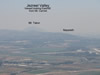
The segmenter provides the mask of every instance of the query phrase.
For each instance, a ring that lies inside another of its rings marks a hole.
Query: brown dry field
[[[79,73],[75,72],[69,72],[65,71],[59,72],[61,71],[57,72],[52,72],[40,74],[35,74],[23,73],[18,75],[77,75]]]
[[[0,73],[0,75],[9,75],[9,73]]]

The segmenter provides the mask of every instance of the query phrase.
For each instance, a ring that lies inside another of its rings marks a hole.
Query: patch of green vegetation
[[[81,75],[100,75],[100,71],[88,71],[90,72],[85,72],[78,74]]]
[[[50,72],[51,71],[43,69],[41,70],[34,70],[27,73],[35,74],[38,74]]]
[[[34,48],[30,49],[27,49],[29,50],[25,49],[24,52],[36,53],[40,53],[49,52],[56,52],[64,50],[66,48]]]
[[[4,73],[5,72],[0,72],[0,74]]]

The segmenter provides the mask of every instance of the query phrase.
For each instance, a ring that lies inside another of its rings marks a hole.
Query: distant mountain
[[[68,40],[73,39],[73,40],[76,39],[80,39],[78,38],[82,39],[80,37],[68,34],[60,33],[44,32],[41,32],[33,30],[27,30],[29,31],[25,30],[26,31],[22,30],[24,31],[10,30],[0,30],[0,40],[19,40],[23,39],[24,40],[30,40],[34,39],[32,40],[37,39],[43,39],[47,40],[45,39],[59,40],[70,39]]]
[[[15,43],[13,43],[15,46],[16,44],[16,40],[17,41],[28,41],[25,43],[21,43],[20,46],[29,47],[57,47],[66,48],[71,50],[78,49],[85,49],[95,47],[99,47],[100,45],[99,39],[95,39],[85,38],[73,35],[62,33],[45,32],[41,32],[33,30],[27,30],[29,31],[25,30],[21,31],[13,30],[0,30],[0,43],[1,45],[2,43],[1,41],[7,41],[9,42],[4,42],[6,43],[2,42],[5,44],[5,43],[12,44],[12,43],[11,42],[11,41],[15,41]],[[17,46],[18,45],[20,44],[17,44]]]

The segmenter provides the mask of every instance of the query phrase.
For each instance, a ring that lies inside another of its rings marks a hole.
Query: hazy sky
[[[70,33],[74,34],[83,35],[100,35],[100,0],[0,0],[0,29],[19,29],[17,30],[24,29],[30,27],[35,27],[40,28],[47,31],[54,32],[63,32],[62,29],[65,28],[71,28],[75,29],[75,31]],[[51,10],[50,10],[46,13],[31,13],[24,9],[27,5],[28,4],[49,4],[51,6]],[[37,25],[35,24],[33,24],[29,25],[28,22],[29,21],[37,21],[41,23]],[[69,33],[68,31],[67,33]]]

